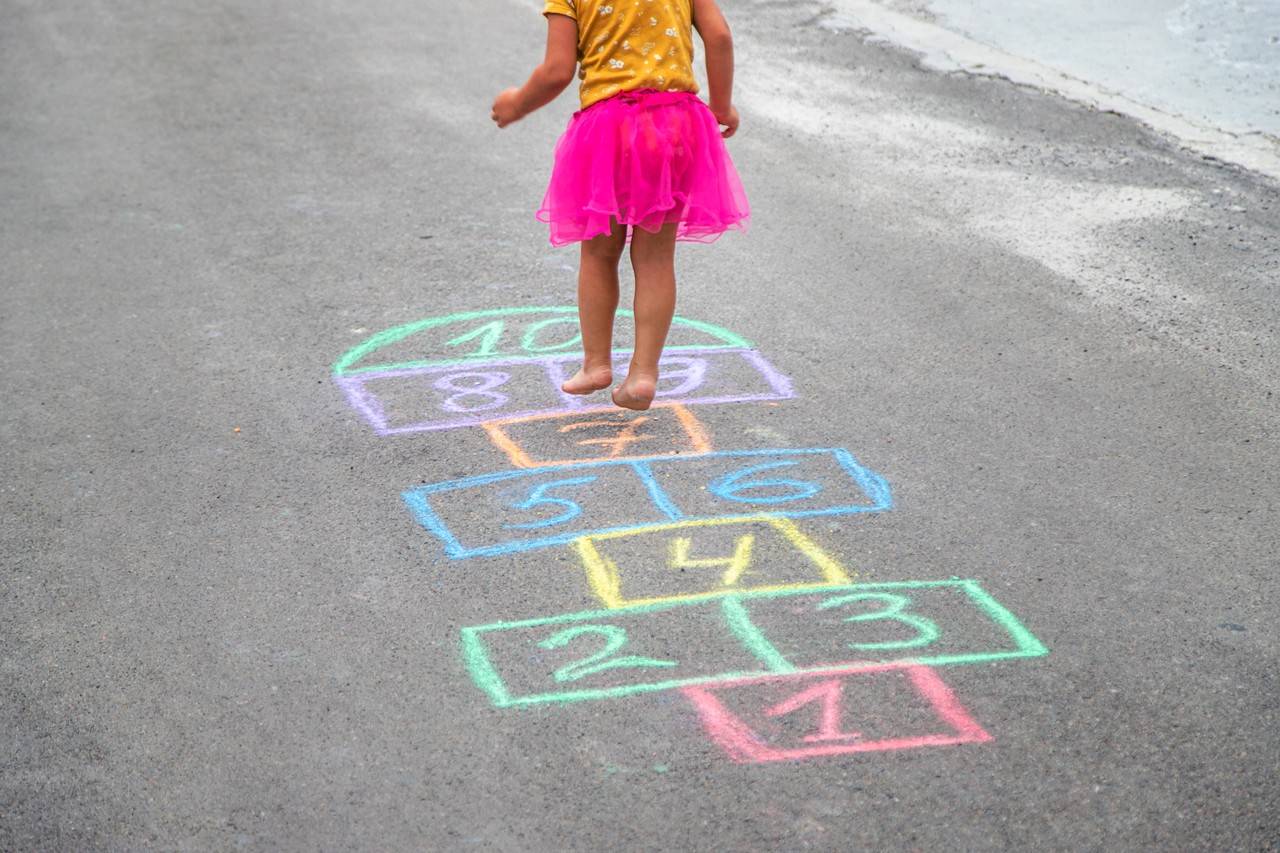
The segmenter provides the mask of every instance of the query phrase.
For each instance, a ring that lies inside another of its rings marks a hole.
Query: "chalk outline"
[[[429,359],[352,367],[356,363],[375,351],[394,344],[416,333],[448,324],[479,319],[526,315],[540,313],[578,315],[577,306],[535,306],[478,310],[422,319],[384,330],[372,336],[346,352],[331,366],[334,378],[348,377],[379,371],[399,371],[411,368],[442,367],[485,362],[490,356],[466,357],[455,359]],[[696,349],[751,348],[752,344],[744,338],[720,326],[675,315],[672,320],[672,327],[685,327],[706,333],[722,341],[722,345],[675,345],[664,348],[664,352],[682,352]],[[543,356],[510,357],[520,361],[543,361]],[[634,317],[633,312],[627,309],[618,309],[617,316]],[[614,356],[629,356],[632,350],[613,350]]]
[[[493,421],[608,411],[616,411],[616,407],[590,404],[583,396],[566,394],[560,387],[567,375],[562,366],[579,363],[581,354],[570,353],[566,355],[477,359],[455,364],[403,368],[397,367],[374,373],[367,371],[346,375],[335,375],[334,380],[346,397],[349,405],[361,414],[379,436],[407,434],[480,426]],[[541,366],[549,384],[564,403],[560,408],[543,408],[512,412],[486,417],[483,412],[470,415],[461,412],[452,418],[423,421],[403,426],[389,427],[385,411],[375,395],[365,387],[368,382],[384,379],[425,376],[455,372],[462,366],[478,371],[484,368],[506,367],[519,365]],[[765,393],[698,397],[664,398],[659,393],[659,404],[705,405],[794,399],[795,394],[791,379],[780,372],[756,350],[723,346],[697,347],[690,346],[680,350],[680,356],[689,357],[711,354],[737,355],[754,367],[771,391]],[[631,351],[616,351],[614,357],[625,357]]]
[[[521,552],[568,543],[583,537],[644,530],[673,521],[726,520],[754,520],[761,517],[798,518],[887,511],[893,507],[889,484],[882,476],[860,465],[848,450],[837,448],[800,448],[727,451],[646,459],[620,459],[504,471],[415,487],[402,492],[402,498],[420,525],[444,543],[446,555],[453,559],[467,559],[482,556],[495,556]],[[465,548],[430,506],[428,496],[436,493],[565,471],[578,471],[606,466],[629,466],[645,484],[655,507],[669,518],[663,521],[567,533],[540,539],[531,539],[473,548]],[[756,512],[725,516],[687,516],[682,513],[652,476],[651,466],[718,458],[800,455],[831,454],[837,463],[857,484],[872,505],[837,506],[814,510]]]
[[[993,739],[961,704],[952,691],[931,667],[915,664],[887,664],[882,666],[765,676],[721,682],[712,686],[687,686],[680,690],[694,706],[707,735],[737,763],[763,763],[777,761],[791,761],[864,752],[877,752],[924,747],[989,742]],[[848,744],[778,748],[770,745],[739,717],[727,708],[715,693],[744,686],[791,681],[817,680],[834,676],[860,675],[903,670],[920,697],[926,700],[940,721],[951,728],[955,733],[893,738]]]
[[[487,421],[482,425],[492,444],[504,453],[516,468],[537,468],[556,465],[570,465],[584,462],[599,461],[601,457],[542,461],[534,460],[515,439],[508,435],[504,428],[509,425],[551,420],[575,418],[596,413],[618,413],[618,408],[610,406],[586,411],[576,411],[570,414],[546,414],[524,417],[505,418]],[[631,459],[658,458],[693,454],[701,455],[715,451],[704,425],[682,403],[659,403],[652,406],[650,410],[672,410],[690,442],[689,450],[611,457],[607,457],[613,459]]]
[[[621,617],[684,607],[705,606],[711,601],[643,604],[626,608],[600,610],[462,628],[462,658],[474,683],[500,708],[615,698],[703,684],[714,684],[771,675],[822,673],[889,666],[928,666],[961,665],[1048,655],[1048,649],[1008,610],[983,589],[976,579],[954,579],[942,581],[909,581],[866,583],[795,591],[743,592],[720,598],[721,609],[732,632],[750,652],[773,669],[762,671],[735,671],[714,675],[602,688],[512,697],[490,659],[480,634],[484,633],[575,622],[612,621]],[[741,624],[741,600],[766,599],[830,592],[869,591],[879,589],[918,589],[953,586],[968,594],[981,612],[1009,634],[1015,644],[1014,650],[917,657],[852,663],[847,661],[797,669],[772,646],[753,645],[755,637],[763,638],[753,623]],[[725,609],[727,601],[735,601],[736,608]]]
[[[790,519],[763,515],[748,519],[711,519],[700,521],[687,521],[655,526],[642,531],[628,531],[576,538],[572,543],[582,562],[592,592],[607,608],[616,609],[636,605],[666,602],[695,601],[732,595],[745,591],[812,590],[831,586],[852,584],[856,574],[850,574],[815,542],[803,533]],[[818,568],[822,580],[713,590],[706,592],[628,599],[621,596],[621,574],[616,564],[596,547],[595,540],[608,540],[660,533],[666,531],[748,523],[769,525]]]

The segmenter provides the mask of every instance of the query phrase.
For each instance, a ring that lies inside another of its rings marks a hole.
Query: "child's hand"
[[[523,117],[519,109],[518,98],[519,89],[515,88],[509,88],[500,93],[496,98],[492,106],[492,120],[502,129]]]
[[[713,110],[713,114],[718,124],[725,128],[722,132],[722,137],[727,139],[733,136],[736,132],[739,126],[740,121],[738,111],[731,104],[727,109]]]

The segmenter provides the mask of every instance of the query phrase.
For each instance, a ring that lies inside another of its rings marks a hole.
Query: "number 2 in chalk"
[[[838,742],[859,739],[862,735],[857,732],[841,732],[840,727],[842,713],[843,685],[839,678],[825,680],[790,697],[764,711],[765,715],[771,717],[785,716],[811,704],[819,703],[819,717],[817,731],[804,737],[804,742],[809,743]]]
[[[587,625],[567,628],[538,643],[539,648],[550,650],[565,647],[580,635],[596,635],[605,638],[605,647],[591,655],[557,669],[553,677],[559,683],[579,680],[590,675],[611,669],[624,668],[666,668],[678,666],[678,662],[637,656],[611,657],[628,642],[626,629],[612,625]]]

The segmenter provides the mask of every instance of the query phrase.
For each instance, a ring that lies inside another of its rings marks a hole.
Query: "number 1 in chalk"
[[[818,731],[803,737],[805,743],[846,742],[858,739],[862,735],[857,732],[846,733],[840,730],[840,723],[842,715],[843,684],[840,679],[834,678],[823,681],[788,698],[765,710],[764,715],[770,717],[777,717],[791,714],[808,705],[817,703],[820,709]]]

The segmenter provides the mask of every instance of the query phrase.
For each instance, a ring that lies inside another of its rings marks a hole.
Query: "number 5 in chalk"
[[[596,634],[605,638],[606,643],[604,648],[592,655],[559,668],[554,674],[555,681],[559,683],[579,680],[587,676],[610,669],[647,667],[666,668],[678,666],[678,662],[674,661],[634,656],[626,656],[608,659],[628,642],[625,629],[611,625],[588,625],[565,629],[538,643],[539,648],[550,650],[564,647],[581,635]]]
[[[554,481],[538,485],[530,493],[528,498],[512,506],[517,509],[531,510],[540,505],[549,504],[561,506],[565,509],[561,514],[551,518],[535,522],[504,524],[505,529],[532,530],[562,524],[582,514],[582,507],[577,502],[567,499],[546,496],[546,492],[553,488],[564,486],[586,485],[595,481],[597,476],[589,476]]]

